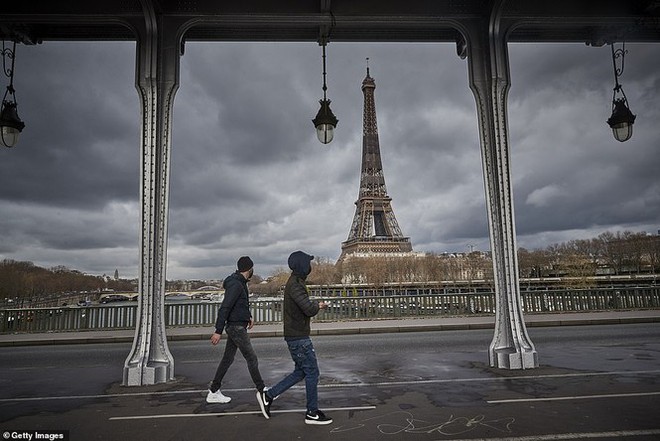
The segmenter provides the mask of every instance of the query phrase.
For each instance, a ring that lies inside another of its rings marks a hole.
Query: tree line
[[[584,284],[587,278],[594,276],[652,273],[660,273],[660,236],[626,231],[613,233],[606,232],[593,239],[569,241],[530,251],[523,248],[518,249],[519,278],[564,277],[571,280],[571,284]],[[401,256],[374,256],[348,259],[342,262],[333,263],[327,259],[319,259],[312,262],[314,270],[307,280],[310,285],[328,285],[346,283],[365,283],[377,286],[387,283],[402,283],[406,282],[421,283],[435,281],[478,280],[487,282],[493,280],[493,269],[490,253],[474,251],[469,253],[453,254],[449,253]],[[272,293],[278,292],[287,280],[289,271],[282,269],[270,276],[264,286],[255,288],[255,292]]]
[[[126,292],[135,290],[134,283],[129,280],[117,279],[117,280],[102,276],[87,275],[75,270],[60,266],[48,269],[37,266],[31,262],[6,259],[0,262],[0,300],[8,299],[19,300],[23,299],[35,302],[47,299],[53,296],[59,296],[69,293],[91,293],[109,290]]]
[[[593,239],[574,240],[530,251],[523,248],[518,249],[520,278],[561,277],[579,278],[601,275],[660,273],[660,236],[625,231],[613,233],[606,232]],[[492,261],[489,253],[474,251],[469,253],[453,254],[446,253],[438,254],[413,255],[405,257],[372,256],[367,258],[352,258],[336,263],[326,258],[318,258],[312,261],[313,271],[308,279],[308,283],[318,285],[339,284],[343,282],[372,284],[377,286],[386,283],[446,281],[459,280],[492,280]],[[48,296],[70,293],[95,292],[110,290],[121,292],[130,292],[137,290],[136,281],[89,275],[61,266],[47,269],[36,266],[31,262],[24,262],[6,259],[0,262],[0,300],[25,298],[35,301]],[[254,292],[264,294],[278,293],[286,282],[290,271],[284,268],[276,271],[262,283],[256,274],[252,281],[251,288]],[[177,282],[167,282],[167,289],[178,289]],[[207,283],[198,281],[191,289]]]
[[[518,251],[520,275],[526,277],[569,276],[575,277],[605,275],[615,275],[653,273],[660,273],[660,235],[648,235],[644,233],[635,233],[628,231],[614,233],[606,232],[593,239],[583,240],[575,240],[553,245],[541,250],[528,251],[522,248]]]

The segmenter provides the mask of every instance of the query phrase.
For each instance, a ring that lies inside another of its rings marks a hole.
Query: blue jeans
[[[288,348],[295,365],[293,372],[267,391],[267,395],[271,398],[275,398],[305,378],[307,409],[308,412],[316,412],[318,409],[318,399],[317,390],[319,378],[319,370],[315,351],[310,338],[308,337],[303,339],[291,341],[287,341]]]
[[[248,370],[257,389],[261,391],[264,385],[259,369],[257,356],[253,348],[245,326],[228,325],[225,329],[227,335],[227,339],[223,357],[217,369],[214,379],[209,388],[214,392],[220,389],[222,381],[228,369],[233,362],[237,350],[240,350],[247,363]]]

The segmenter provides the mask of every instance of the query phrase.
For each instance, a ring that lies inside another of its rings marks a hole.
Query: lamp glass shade
[[[613,101],[613,111],[611,117],[606,121],[611,128],[615,139],[621,142],[625,142],[632,137],[633,125],[636,117],[628,108],[625,100],[622,98]]]
[[[632,137],[633,131],[633,124],[625,122],[612,126],[613,135],[616,140],[620,142],[624,142],[628,140]]]
[[[0,113],[0,141],[7,147],[13,147],[18,141],[19,135],[25,125],[18,116],[16,108],[16,103],[9,101],[4,101],[2,105],[2,109]]]
[[[5,147],[9,147],[10,148],[16,145],[18,141],[20,132],[16,128],[6,126],[2,126],[1,131],[1,140]]]
[[[333,139],[334,135],[334,126],[330,124],[319,124],[316,128],[318,138],[321,143],[326,144],[330,143]]]

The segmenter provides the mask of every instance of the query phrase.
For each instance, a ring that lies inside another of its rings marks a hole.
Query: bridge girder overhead
[[[445,1],[423,0],[404,1],[394,0],[334,0],[329,2],[332,15],[322,12],[321,5],[307,0],[276,2],[261,0],[226,1],[192,0],[184,2],[168,0],[83,1],[54,2],[46,0],[29,0],[22,2],[5,2],[0,20],[0,34],[4,39],[17,33],[28,36],[32,41],[63,40],[133,40],[137,37],[134,28],[144,21],[143,4],[150,4],[159,17],[179,22],[186,30],[185,39],[192,41],[317,41],[319,27],[334,18],[331,40],[351,42],[453,42],[456,37],[455,25],[466,20],[488,19],[492,2],[480,0]],[[660,3],[656,0],[561,0],[550,2],[532,2],[521,0],[507,0],[503,6],[501,19],[512,30],[506,39],[512,42],[589,42],[612,38],[624,38],[629,42],[657,42],[660,38]]]

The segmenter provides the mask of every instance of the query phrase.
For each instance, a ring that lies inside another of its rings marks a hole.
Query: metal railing
[[[315,317],[314,321],[360,320],[407,317],[476,315],[491,315],[495,313],[495,293],[461,293],[457,294],[429,294],[409,295],[322,297],[330,306]],[[101,306],[12,309],[0,309],[0,333],[21,333],[124,329],[134,329],[136,324],[137,308],[136,301],[117,304],[113,303]],[[627,288],[526,291],[522,293],[523,311],[529,313],[574,312],[660,308],[660,286]],[[198,301],[194,302],[182,301],[165,304],[165,321],[167,327],[186,326],[212,326],[215,322],[220,302]],[[253,317],[256,323],[276,323],[282,321],[282,298],[256,299],[250,302]]]

